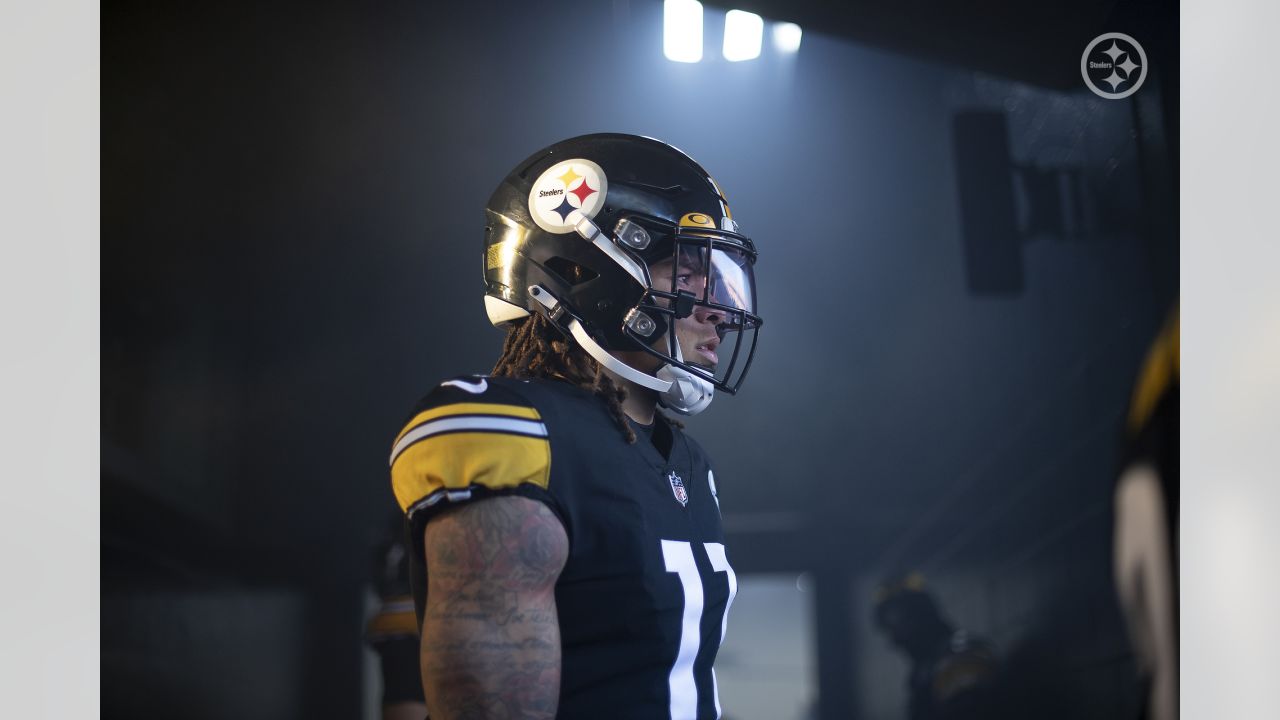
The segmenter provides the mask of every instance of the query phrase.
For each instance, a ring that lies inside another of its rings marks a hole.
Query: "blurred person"
[[[943,616],[934,598],[925,588],[923,576],[913,573],[886,582],[878,589],[873,612],[874,623],[912,663],[907,681],[908,703],[908,719],[913,720],[952,720],[960,718],[984,718],[993,716],[992,687],[996,679],[997,664],[994,652],[988,643],[952,626]]]
[[[720,187],[694,160],[663,142],[633,135],[599,134],[571,138],[539,151],[518,165],[494,191],[485,213],[485,304],[491,323],[507,330],[506,343],[491,375],[459,377],[442,383],[420,401],[394,443],[390,461],[393,488],[409,526],[411,577],[422,636],[420,654],[425,695],[432,718],[717,718],[721,713],[713,667],[737,584],[727,558],[712,463],[700,446],[658,408],[690,416],[708,407],[716,390],[737,393],[750,364],[761,319],[755,314],[754,244],[739,231]]]
[[[1128,407],[1120,467],[1114,497],[1114,529],[1113,562],[1114,580],[1143,686],[1142,717],[1154,720],[1175,720],[1178,716],[1178,536],[1179,465],[1179,314],[1175,305],[1145,358]]]
[[[380,599],[379,610],[369,622],[366,631],[366,640],[379,656],[379,672],[382,679],[382,720],[422,720],[428,716],[422,689],[419,659],[419,630],[414,608],[409,576],[409,558],[404,536],[402,514],[392,515],[388,534],[375,553],[375,587]]]

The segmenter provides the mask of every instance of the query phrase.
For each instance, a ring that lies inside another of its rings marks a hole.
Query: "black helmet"
[[[713,386],[732,394],[740,388],[754,354],[761,319],[757,313],[753,268],[757,253],[752,241],[740,233],[721,189],[703,168],[677,148],[648,137],[608,133],[570,138],[539,151],[516,167],[495,190],[486,208],[485,249],[486,311],[496,326],[538,311],[545,315],[613,373],[659,391],[664,405],[692,415],[709,404]],[[729,359],[714,371],[685,361],[675,335],[675,319],[690,316],[698,306],[716,314],[722,349],[731,347]],[[670,286],[654,287],[648,267],[666,259],[693,270],[702,288],[694,292],[675,288],[675,271]],[[644,350],[666,363],[654,376],[621,363],[607,351]]]

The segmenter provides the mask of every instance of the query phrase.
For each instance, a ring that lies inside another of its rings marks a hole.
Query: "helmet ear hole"
[[[598,277],[597,273],[564,257],[557,256],[549,259],[542,264],[545,268],[556,275],[567,286],[573,287],[590,281]]]

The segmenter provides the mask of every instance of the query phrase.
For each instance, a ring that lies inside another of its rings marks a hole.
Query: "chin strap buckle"
[[[528,288],[529,295],[541,305],[547,318],[558,327],[568,330],[567,323],[562,321],[566,313],[565,306],[547,289],[539,285],[533,285]]]

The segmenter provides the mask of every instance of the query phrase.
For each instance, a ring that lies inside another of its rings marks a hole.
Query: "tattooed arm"
[[[560,674],[560,640],[554,586],[568,556],[568,539],[561,523],[545,504],[524,497],[505,496],[476,501],[450,510],[428,521],[425,532],[427,591],[421,650],[423,681],[431,720],[518,718],[554,718],[557,709]]]

